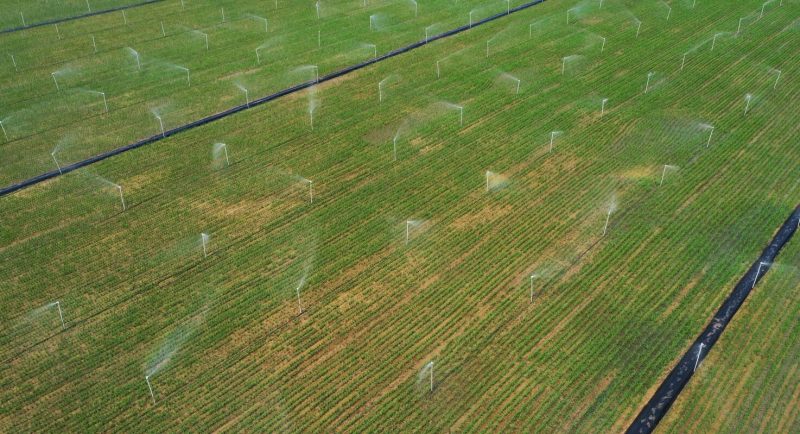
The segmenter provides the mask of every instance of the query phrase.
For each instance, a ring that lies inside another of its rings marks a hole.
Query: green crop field
[[[772,270],[766,282],[752,295],[744,312],[731,325],[719,346],[703,363],[707,364],[684,392],[685,396],[675,406],[663,422],[664,432],[732,432],[736,431],[757,432],[797,432],[800,428],[800,365],[800,349],[796,337],[800,329],[799,315],[800,297],[797,290],[800,286],[800,272],[796,265],[800,259],[799,243],[788,246],[780,265]]]
[[[800,98],[800,1],[581,1],[550,0],[323,83],[0,197],[0,432],[192,431],[385,432],[608,432],[625,430],[800,200],[800,126],[795,109]],[[1,35],[0,116],[7,140],[0,145],[0,188],[159,133],[159,118],[170,129],[425,38],[517,6],[520,2],[434,0],[417,4],[410,1],[322,1],[290,2],[173,0],[112,13]],[[756,406],[778,405],[770,430],[797,425],[796,346],[785,347],[796,330],[797,240],[792,240],[704,362],[664,422],[666,430],[703,432],[757,425],[766,414]],[[736,408],[753,410],[732,420],[718,416]],[[8,6],[1,17],[12,26],[16,6]],[[769,313],[788,305],[786,320]],[[40,19],[54,12],[40,4]]]

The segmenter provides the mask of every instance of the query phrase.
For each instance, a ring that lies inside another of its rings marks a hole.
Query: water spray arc
[[[210,237],[209,235],[205,233],[201,233],[200,235],[203,253],[204,258],[207,258],[208,254],[207,245],[208,242]]]
[[[668,170],[677,170],[678,168],[677,166],[669,165],[665,164],[663,167],[662,174],[660,181],[659,186],[662,186],[664,182],[665,178],[665,176]]]
[[[551,131],[550,136],[549,151],[547,152],[552,152],[554,147],[554,138],[562,134],[562,131]]]

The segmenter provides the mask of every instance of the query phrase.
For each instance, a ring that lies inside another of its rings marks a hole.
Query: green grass
[[[0,351],[2,365],[0,427],[9,431],[189,430],[414,431],[618,431],[627,426],[797,202],[797,125],[789,108],[798,95],[798,3],[789,1],[733,37],[695,51],[680,73],[681,54],[720,30],[734,30],[739,18],[760,7],[760,2],[699,1],[696,10],[676,3],[669,22],[658,2],[587,3],[580,20],[566,27],[565,10],[574,5],[552,1],[319,87],[313,132],[309,126],[307,93],[276,101],[3,198],[0,243],[2,293]],[[228,144],[232,166],[214,170],[210,147],[219,140]],[[508,184],[487,194],[483,178],[487,169],[507,177]],[[435,360],[433,394],[417,374],[428,361]],[[393,74],[400,76],[379,105],[376,83]],[[185,99],[191,111],[214,106],[216,95]],[[123,185],[129,210],[120,213],[119,197],[101,178]],[[62,333],[56,311],[35,308],[60,300],[68,327]],[[607,237],[600,237],[611,200],[618,202]],[[158,364],[151,378],[158,403],[153,406],[143,377]],[[405,244],[406,219],[425,220]],[[199,233],[211,233],[209,258],[202,258]],[[520,95],[501,75],[504,71],[522,79]],[[530,304],[528,275],[538,272],[535,301]],[[715,125],[714,137],[709,148],[700,121]],[[455,113],[440,102],[464,105],[464,127]],[[626,6],[645,24],[638,39]],[[583,55],[561,75],[562,56]],[[744,93],[756,95],[749,114],[743,117]],[[300,282],[304,314],[298,317],[295,289]],[[659,185],[662,165],[680,166]],[[299,176],[314,180],[314,204]],[[208,77],[241,71],[231,63]],[[657,72],[647,95],[642,92],[649,71]],[[398,160],[392,161],[392,140],[398,131]],[[777,90],[769,67],[783,70]],[[547,152],[552,130],[565,132]],[[600,98],[610,98],[604,117],[599,115]],[[609,38],[602,56],[596,35]],[[529,37],[528,24],[538,21],[540,27]]]

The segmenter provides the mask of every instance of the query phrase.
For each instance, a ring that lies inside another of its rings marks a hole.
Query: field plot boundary
[[[722,304],[710,322],[670,372],[653,395],[628,428],[627,433],[651,433],[670,408],[693,375],[696,368],[700,364],[717,341],[728,324],[733,318],[759,280],[766,274],[780,251],[792,237],[800,225],[800,205],[798,205],[779,229],[769,244],[736,285],[731,293]]]
[[[106,9],[89,12],[82,14],[59,18],[52,19],[16,27],[4,29],[0,30],[0,34],[7,34],[39,27],[71,21],[105,14],[134,8],[163,2],[166,0],[146,0],[140,2]]]
[[[58,170],[53,170],[5,187],[0,190],[0,197],[5,196],[28,187],[93,164],[134,149],[157,142],[171,136],[224,118],[229,116],[312,87],[320,83],[327,82],[382,61],[395,57],[426,45],[431,42],[458,34],[480,25],[485,24],[511,14],[542,3],[547,0],[535,0],[490,16],[486,18],[444,32],[393,50],[366,61],[349,66],[319,77],[284,89],[263,97],[254,100],[246,104],[238,105],[231,108],[199,119],[141,140],[62,167]]]

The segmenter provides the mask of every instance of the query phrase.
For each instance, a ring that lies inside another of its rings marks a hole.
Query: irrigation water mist
[[[431,30],[433,30],[437,25],[436,23],[425,27],[425,43],[428,43],[429,35]]]
[[[139,71],[143,70],[142,69],[139,52],[134,49],[130,47],[126,47],[126,49],[130,55],[134,57],[136,62],[138,72]]]
[[[534,280],[538,278],[539,278],[539,274],[534,273],[529,276],[530,284],[530,301],[532,304],[534,297]]]
[[[121,202],[122,211],[126,211],[126,204],[123,192],[123,187],[120,185],[98,175],[89,172],[85,170],[81,172],[87,176],[91,179],[110,189],[118,194]]]
[[[259,21],[263,21],[265,30],[265,33],[269,33],[268,20],[267,18],[252,14],[247,14],[248,17],[254,20]]]
[[[95,95],[101,96],[104,104],[105,109],[105,113],[108,113],[109,111],[106,95],[104,92],[86,89],[82,89],[83,92],[89,93]]]
[[[299,312],[298,314],[302,316],[303,308],[301,302],[300,294],[300,290],[305,286],[310,270],[310,262],[306,262],[304,266],[304,270],[302,275],[298,283],[295,288]]]
[[[429,391],[432,393],[434,389],[434,381],[433,377],[434,369],[434,361],[431,361],[423,366],[418,375],[417,382],[418,386],[427,380],[429,383]]]
[[[707,149],[710,145],[711,140],[714,130],[714,126],[704,123],[700,123],[699,126],[701,129],[709,131],[708,139],[707,140],[706,145]]]
[[[459,125],[463,127],[463,106],[444,101],[440,103],[446,108],[452,110],[458,110],[459,112]]]
[[[507,81],[509,81],[514,84],[515,84],[515,94],[519,94],[520,90],[521,80],[517,77],[508,73],[502,71],[499,75],[499,79]]]
[[[184,323],[178,326],[163,338],[155,351],[151,355],[145,364],[143,368],[147,385],[154,404],[156,402],[151,381],[155,375],[164,369],[177,355],[186,342],[195,332],[205,319],[205,315],[199,314],[190,318]]]
[[[32,310],[24,315],[24,319],[22,323],[11,327],[16,328],[24,326],[27,330],[28,329],[35,324],[40,324],[44,315],[49,315],[53,308],[56,308],[60,321],[62,330],[66,329],[63,313],[61,306],[60,301],[53,301],[55,302],[48,303]],[[6,328],[4,332],[9,331]]]
[[[645,93],[647,93],[649,90],[650,83],[652,78],[655,74],[654,72],[648,72],[647,77],[646,86],[644,92]]]
[[[763,18],[764,13],[766,6],[772,3],[774,3],[775,0],[770,0],[762,4],[761,10],[760,12],[759,19]]]
[[[632,13],[629,9],[626,8],[621,12],[625,15],[632,21],[633,25],[636,29],[636,38],[638,38],[641,30],[642,22],[637,16]]]
[[[500,174],[487,170],[485,173],[485,186],[486,192],[489,192],[500,189],[508,185],[508,177],[504,175]]]
[[[75,138],[71,135],[66,135],[59,140],[51,152],[51,156],[59,172],[59,174],[63,174],[62,169],[58,160],[56,156],[61,150],[65,149],[71,145],[75,142]]]
[[[679,167],[678,166],[670,165],[665,164],[663,167],[661,179],[659,185],[660,186],[662,186],[664,182],[667,171],[674,171],[679,169]]]
[[[260,52],[265,49],[270,48],[281,42],[285,38],[281,37],[273,37],[263,43],[257,47],[256,47],[255,51],[257,59],[257,64],[261,64],[261,56]]]
[[[5,138],[6,143],[7,142],[9,141],[9,137],[8,136],[7,131],[4,124],[10,117],[8,117],[1,120],[0,121],[0,130],[1,128]]]
[[[186,73],[187,83],[188,86],[191,86],[190,69],[182,66],[169,63],[165,63],[165,66],[174,69],[185,72]]]
[[[774,68],[769,68],[769,69],[771,72],[776,74],[776,78],[773,87],[773,89],[776,89],[778,84],[778,82],[781,76],[782,71]]]
[[[562,132],[564,131],[551,131],[550,135],[549,150],[548,152],[552,152],[554,147],[554,141],[555,137],[559,136],[564,133]]]
[[[562,58],[562,63],[561,74],[564,75],[566,71],[566,68],[567,64],[584,58],[584,56],[575,54],[573,55],[566,56]]]
[[[62,327],[62,330],[66,328],[60,301],[55,301],[45,306],[48,308],[56,307],[58,312]]]
[[[666,20],[669,21],[671,14],[671,10],[672,10],[671,6],[662,0],[660,0],[660,3],[667,8],[667,13]]]
[[[309,203],[313,204],[314,194],[313,185],[313,181],[310,180],[301,176],[297,176],[297,179],[301,182],[308,185],[309,187],[309,197],[310,201]]]
[[[684,53],[682,57],[680,70],[683,71],[686,61],[688,55],[694,53],[706,44],[710,42],[713,44],[714,40],[714,37],[709,37],[696,44]],[[712,49],[713,51],[713,46]]]
[[[60,88],[58,83],[56,75],[57,75],[56,72],[52,72],[51,75],[56,87],[58,93],[59,91],[60,93]]]
[[[437,60],[436,61],[436,72],[437,78],[440,78],[440,73],[441,71],[440,64],[445,64],[443,63],[447,61],[452,57],[461,54],[467,49],[463,48],[444,57]]]
[[[745,104],[744,115],[747,115],[753,96],[753,95],[749,93],[745,95]]]
[[[608,207],[607,215],[603,231],[603,238],[607,233],[608,227],[612,213],[616,211],[618,207],[617,201],[616,194],[614,194],[609,202]]]
[[[190,32],[191,34],[201,38],[204,39],[206,51],[209,51],[209,39],[208,34],[205,33],[199,30],[193,29],[191,29]]]
[[[242,84],[236,83],[235,82],[235,86],[245,94],[246,106],[249,107],[250,107],[249,93],[247,88],[245,88]]]
[[[486,41],[485,46],[485,57],[488,58],[489,58],[490,50],[490,44],[496,37],[498,35],[495,35],[495,37],[493,37]]]
[[[746,21],[750,21],[749,25],[754,23],[754,22],[759,20],[758,14],[757,12],[753,12],[743,17],[739,18],[736,34],[737,36],[741,32],[742,24],[748,22]]]
[[[474,14],[481,11],[484,8],[478,8],[470,10],[469,15],[469,27],[471,28],[473,25],[473,14]]]
[[[222,162],[224,157],[224,166],[228,166],[230,165],[227,145],[224,143],[215,143],[212,147],[212,164],[218,168],[223,166]]]
[[[384,90],[385,86],[398,79],[400,77],[396,74],[390,74],[390,75],[381,80],[378,84],[379,98],[379,102],[382,102],[384,98]]]
[[[569,24],[570,22],[570,15],[578,10],[578,7],[574,7],[569,9],[566,11],[566,24]]]
[[[359,48],[368,50],[372,53],[373,59],[377,57],[377,48],[375,44],[365,43],[361,43]]]
[[[62,170],[58,161],[56,157],[56,151],[52,151],[54,152],[51,152],[51,156],[56,165],[57,169],[59,172],[59,174],[63,174]]]
[[[711,51],[713,51],[714,50],[717,38],[724,36],[732,35],[734,33],[728,32],[718,32],[713,35],[712,40]]]
[[[606,103],[608,102],[609,98],[602,98],[601,101],[601,116],[605,115],[604,114]]]
[[[314,126],[314,112],[318,107],[320,103],[318,98],[316,95],[316,86],[312,86],[308,88],[307,96],[308,104],[308,110],[310,121],[310,127],[313,132]]]
[[[200,235],[200,239],[204,258],[207,258],[208,254],[208,244],[210,239],[210,235],[206,233],[201,233]]]
[[[402,132],[406,130],[409,126],[409,122],[406,118],[400,125],[396,131],[392,139],[393,147],[393,161],[397,161],[397,142]]]
[[[290,74],[307,75],[307,73],[311,73],[311,77],[312,77],[309,81],[314,83],[319,82],[319,68],[315,65],[304,65],[296,68],[291,71]]]
[[[163,137],[165,137],[165,129],[164,125],[159,109],[155,108],[151,109],[151,112],[157,120],[159,124],[162,136]]]
[[[423,220],[416,220],[410,219],[406,221],[405,240],[405,244],[408,245],[410,240],[411,230],[421,226],[424,222]]]

